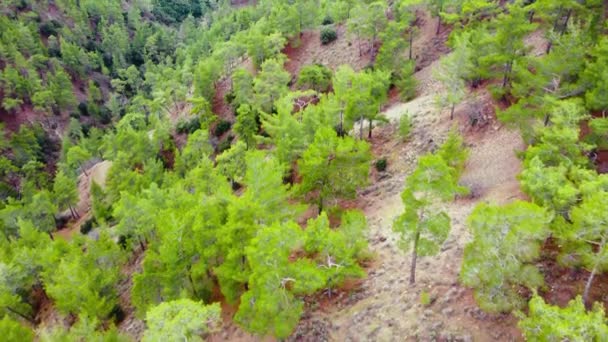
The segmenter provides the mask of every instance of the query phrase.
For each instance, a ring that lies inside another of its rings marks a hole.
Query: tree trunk
[[[440,32],[441,28],[441,18],[438,13],[438,18],[437,27],[436,34],[437,36]]]
[[[88,174],[86,170],[83,166],[82,163],[78,163],[79,167],[85,175],[86,176],[88,176]]]
[[[502,86],[503,90],[507,86],[511,70],[513,62],[512,60],[506,63],[505,63],[503,79]]]
[[[453,120],[454,116],[455,106],[454,102],[451,107],[450,118],[450,120]]]
[[[549,40],[545,53],[548,54],[549,54],[552,48],[552,42],[553,41]]]
[[[566,19],[564,23],[560,32],[560,35],[562,35],[566,32],[567,28],[567,26],[571,17],[572,11],[572,9],[569,9],[567,13]]]
[[[535,11],[533,10],[532,9],[529,13],[529,23],[532,23],[534,19]]]
[[[359,121],[360,127],[360,132],[359,136],[360,140],[362,140],[363,134],[363,129],[364,121],[363,116],[361,116]]]
[[[583,302],[586,306],[587,304],[588,297],[592,282],[594,278],[597,271],[597,263],[596,263],[586,283],[583,295]]]
[[[415,236],[413,244],[414,244],[413,248],[411,264],[410,271],[410,275],[409,282],[412,286],[415,282],[416,260],[417,262],[417,247],[420,234],[418,231]]]
[[[339,135],[340,137],[344,137],[344,133],[343,122],[344,121],[343,116],[343,111],[340,111],[340,116],[339,131]]]
[[[561,19],[562,13],[562,8],[560,5],[558,12],[558,13],[554,21],[553,27],[553,31],[556,31],[559,24],[559,20]],[[552,48],[552,40],[549,40],[549,42],[546,49],[546,54],[549,54]]]
[[[49,231],[47,232],[51,240],[54,241],[54,238],[51,232]]]
[[[76,211],[72,206],[73,205],[69,205],[70,212],[71,212],[73,220],[74,219],[78,219],[80,217]]]
[[[413,28],[410,28],[409,43],[409,60],[412,60],[412,53],[413,35]]]
[[[319,196],[318,203],[318,207],[319,209],[318,214],[320,215],[323,210],[323,200],[322,196]]]
[[[372,131],[373,127],[372,125],[372,121],[373,120],[369,119],[369,126],[368,135],[368,139],[371,139],[372,137]]]

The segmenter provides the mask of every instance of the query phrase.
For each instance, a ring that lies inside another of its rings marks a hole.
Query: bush
[[[386,158],[381,158],[375,162],[375,167],[378,172],[382,172],[386,170],[387,166],[387,162]]]
[[[110,124],[112,121],[112,115],[110,110],[105,106],[101,106],[99,110],[98,111],[97,115],[100,123],[104,125]]]
[[[334,23],[334,22],[333,18],[329,15],[326,15],[323,20],[322,23],[322,25],[330,25]]]
[[[407,140],[410,134],[411,130],[411,120],[409,114],[410,113],[405,113],[400,117],[399,124],[399,130],[398,128],[399,135],[404,141]]]
[[[219,154],[229,149],[230,149],[232,141],[234,138],[234,136],[230,135],[224,140],[219,143],[217,147],[217,153]]]
[[[87,220],[81,225],[80,230],[81,234],[85,235],[89,233],[93,228],[93,226],[97,223],[94,217],[92,217]]]
[[[429,293],[425,291],[422,291],[420,294],[420,302],[423,306],[427,306],[431,304],[431,297]]]
[[[57,34],[62,26],[58,21],[53,20],[42,23],[39,28],[40,35],[47,36],[47,37],[51,35],[57,36]]]
[[[88,103],[85,101],[81,102],[80,102],[78,106],[78,110],[79,110],[81,115],[86,116],[90,115],[89,114],[88,109]]]
[[[400,95],[402,101],[408,101],[412,99],[416,96],[417,81],[414,75],[415,67],[413,62],[406,62],[403,66],[395,76],[394,84],[398,88]]]
[[[179,133],[192,133],[199,129],[200,129],[201,125],[200,124],[200,120],[196,117],[195,117],[188,120],[183,120],[183,119],[178,122],[176,126],[176,131]]]
[[[232,124],[231,122],[226,120],[221,120],[216,126],[214,131],[214,135],[218,137],[219,137],[225,133],[226,132],[230,130]]]
[[[329,44],[337,39],[337,34],[334,28],[330,27],[327,27],[322,29],[320,36],[320,40],[323,45]]]
[[[225,102],[229,104],[232,104],[235,98],[236,97],[234,92],[233,91],[229,91],[231,92],[226,93],[224,97]]]

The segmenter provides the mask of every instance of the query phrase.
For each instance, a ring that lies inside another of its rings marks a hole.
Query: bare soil
[[[322,45],[320,41],[320,30],[306,31],[301,34],[300,38],[292,41],[286,46],[283,52],[288,58],[284,68],[295,78],[299,74],[299,70],[304,66],[314,64],[321,64],[333,70],[344,64],[348,64],[355,70],[360,70],[371,63],[372,54],[370,50],[370,43],[364,40],[359,40],[347,32],[345,25],[338,25],[335,27],[338,38],[334,41],[326,45]],[[361,55],[359,52],[359,43],[361,47]]]

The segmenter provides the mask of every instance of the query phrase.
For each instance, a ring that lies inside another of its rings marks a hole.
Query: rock
[[[443,309],[442,309],[441,313],[446,316],[447,316],[451,315],[454,311],[454,309],[450,307],[448,307]]]
[[[430,330],[434,331],[438,331],[439,330],[443,327],[444,323],[442,321],[438,321],[431,324]]]

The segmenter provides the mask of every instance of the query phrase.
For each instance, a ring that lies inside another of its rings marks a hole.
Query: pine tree
[[[257,106],[264,112],[269,113],[273,111],[274,102],[286,94],[288,91],[287,85],[290,80],[290,75],[284,70],[281,62],[277,59],[267,59],[261,66],[261,70],[254,81],[255,101]]]
[[[247,104],[241,104],[237,110],[237,116],[235,124],[233,128],[234,132],[236,132],[241,140],[245,143],[246,148],[249,149],[255,147],[256,139],[256,135],[258,131],[258,127],[257,118],[256,112]]]
[[[544,284],[544,278],[533,262],[540,256],[541,245],[548,235],[547,227],[552,218],[542,207],[526,202],[517,201],[501,207],[485,204],[479,204],[469,217],[468,224],[474,239],[466,245],[460,278],[464,285],[473,288],[476,301],[482,309],[493,312],[507,312],[519,308],[525,303],[521,297],[518,290],[523,286],[530,289],[535,289]]]
[[[406,187],[401,196],[405,208],[403,213],[394,220],[393,230],[401,235],[399,245],[405,251],[412,251],[412,258],[409,282],[414,285],[417,256],[429,256],[437,254],[448,236],[450,228],[450,217],[438,206],[440,202],[453,199],[456,194],[464,192],[463,188],[458,186],[455,170],[439,155],[427,155],[420,157],[416,170],[406,179]]]
[[[591,272],[586,284],[583,295],[583,302],[588,303],[589,292],[595,276],[608,268],[608,250],[606,249],[608,242],[608,233],[605,228],[608,223],[608,215],[604,207],[608,200],[608,191],[597,189],[598,191],[584,197],[582,203],[572,209],[570,216],[572,223],[563,233],[563,238],[570,242],[577,244],[576,249],[568,251],[578,256],[581,260],[583,265]]]
[[[298,163],[298,168],[303,180],[297,190],[302,194],[316,193],[313,197],[316,201],[321,213],[327,201],[341,197],[354,197],[357,190],[367,183],[369,168],[371,157],[368,143],[361,141],[357,141],[349,137],[339,138],[334,130],[327,128],[321,128],[317,132],[312,143],[303,154],[301,159]]]
[[[520,320],[518,324],[527,341],[562,341],[566,340],[575,341],[598,341],[608,339],[608,327],[603,307],[598,303],[593,306],[593,310],[586,310],[584,303],[580,296],[575,299],[570,301],[566,307],[562,308],[548,304],[539,295],[535,294],[529,302],[529,313],[526,315],[519,313]]]
[[[151,308],[146,315],[146,319],[147,329],[144,333],[143,341],[151,341],[187,339],[189,341],[202,341],[202,336],[214,331],[221,321],[221,310],[219,304],[206,305],[187,299],[181,299],[173,301],[164,302],[155,307]]]
[[[76,179],[67,175],[62,171],[59,171],[55,177],[55,180],[53,186],[53,190],[55,201],[59,210],[69,209],[73,218],[75,219],[78,218],[78,214],[74,207],[78,202],[79,197]]]
[[[24,325],[12,319],[8,316],[5,316],[0,322],[0,333],[5,341],[19,341],[30,342],[34,341],[34,335],[33,331]]]

